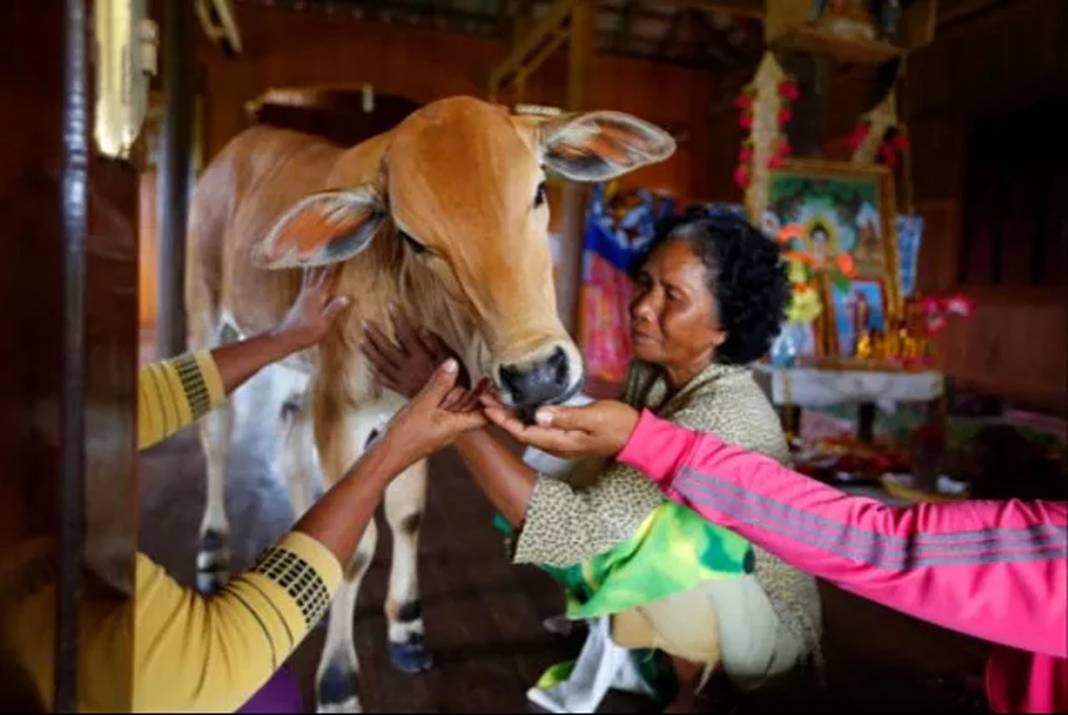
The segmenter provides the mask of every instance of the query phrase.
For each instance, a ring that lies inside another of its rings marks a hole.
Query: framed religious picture
[[[885,308],[892,317],[900,314],[901,304],[897,238],[897,219],[892,174],[883,166],[861,166],[848,163],[811,160],[792,160],[770,173],[766,204],[762,210],[761,223],[769,235],[778,235],[784,227],[792,227],[789,249],[804,255],[817,271],[823,270],[829,275],[840,270],[852,278],[880,281],[884,287]]]
[[[886,332],[888,321],[884,284],[881,279],[857,279],[827,283],[827,320],[831,354],[844,358],[869,357],[873,354],[873,342],[879,340]]]

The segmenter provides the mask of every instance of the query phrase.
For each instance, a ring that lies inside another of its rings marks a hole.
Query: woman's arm
[[[516,550],[516,561],[545,563],[556,566],[568,566],[585,560],[610,549],[633,533],[662,499],[658,491],[634,470],[617,465],[609,467],[594,484],[577,489],[562,480],[541,477],[488,430],[478,430],[464,434],[456,440],[455,447],[479,486],[502,515],[515,527],[521,527]],[[369,324],[363,349],[383,384],[403,395],[410,395],[425,378],[427,369],[443,356],[453,354],[438,336],[425,329],[416,330],[401,314],[393,312],[393,340],[377,324]]]
[[[278,327],[248,340],[148,364],[138,374],[138,450],[150,447],[200,418],[225,401],[228,395],[269,364],[314,345],[324,338],[336,319],[349,303],[349,297],[332,295],[337,281],[336,269],[314,268],[305,272],[299,295]]]
[[[333,295],[337,276],[336,269],[313,269],[305,272],[300,293],[284,320],[273,330],[240,342],[145,365],[139,372],[138,397],[138,449],[143,449],[162,440],[191,423],[222,403],[229,394],[262,368],[291,354],[311,347],[320,341],[349,302],[349,297]]]
[[[550,408],[539,412],[539,426],[526,427],[495,406],[487,410],[490,418],[522,441],[548,451],[569,454],[618,454],[618,459],[647,473],[669,498],[693,508],[708,519],[733,530],[796,567],[877,602],[931,622],[1001,644],[1062,658],[1068,656],[1068,506],[1065,502],[977,501],[920,504],[904,508],[888,507],[874,500],[851,496],[789,470],[770,460],[726,444],[714,436],[685,429],[647,413],[639,414],[624,404],[605,402],[582,408]]]
[[[419,391],[434,367],[449,358],[458,360],[458,356],[438,335],[424,328],[416,329],[399,310],[391,308],[394,340],[390,339],[382,327],[373,322],[367,324],[361,350],[369,360],[382,384],[397,393],[410,398]],[[478,485],[500,513],[514,526],[522,525],[538,475],[487,429],[469,431],[456,439],[454,446]],[[464,371],[459,378],[462,385],[470,380]],[[479,388],[485,388],[487,381],[481,381]]]
[[[422,392],[392,420],[384,434],[277,544],[264,552],[255,566],[230,582],[215,596],[202,596],[177,584],[162,568],[140,555],[137,564],[137,595],[133,600],[135,645],[134,704],[136,710],[236,710],[272,675],[324,613],[340,582],[343,564],[348,564],[390,481],[407,467],[446,445],[462,432],[485,424],[475,396],[455,387],[458,366],[453,361],[438,370]],[[98,669],[118,633],[123,633],[130,611],[122,611],[90,630],[86,652],[92,652]],[[94,702],[95,709],[115,708],[114,703]]]

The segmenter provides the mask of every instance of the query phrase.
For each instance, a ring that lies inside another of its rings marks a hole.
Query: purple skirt
[[[299,685],[296,678],[289,669],[283,666],[271,678],[237,713],[305,713]]]

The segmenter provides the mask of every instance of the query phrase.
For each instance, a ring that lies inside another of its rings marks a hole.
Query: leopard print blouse
[[[630,536],[664,499],[658,487],[641,473],[625,465],[611,462],[583,465],[565,479],[539,478],[532,494],[523,526],[518,536],[514,559],[516,563],[540,563],[564,568],[609,550]],[[635,407],[650,409],[659,416],[689,428],[718,435],[723,440],[788,463],[788,451],[778,418],[747,367],[712,364],[671,396],[661,368],[634,361],[625,383],[622,400]],[[800,639],[807,652],[819,659],[819,644],[821,629],[820,600],[815,580],[754,545],[757,578],[783,624]]]

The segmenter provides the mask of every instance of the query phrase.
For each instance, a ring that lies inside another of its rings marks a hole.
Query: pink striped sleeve
[[[872,600],[936,624],[1005,645],[1062,658],[1068,656],[1068,506],[1065,502],[977,501],[923,504],[902,508],[889,507],[871,499],[853,497],[780,466],[776,461],[728,445],[711,435],[692,432],[644,412],[619,459],[651,476],[670,498],[735,531],[801,569]]]

